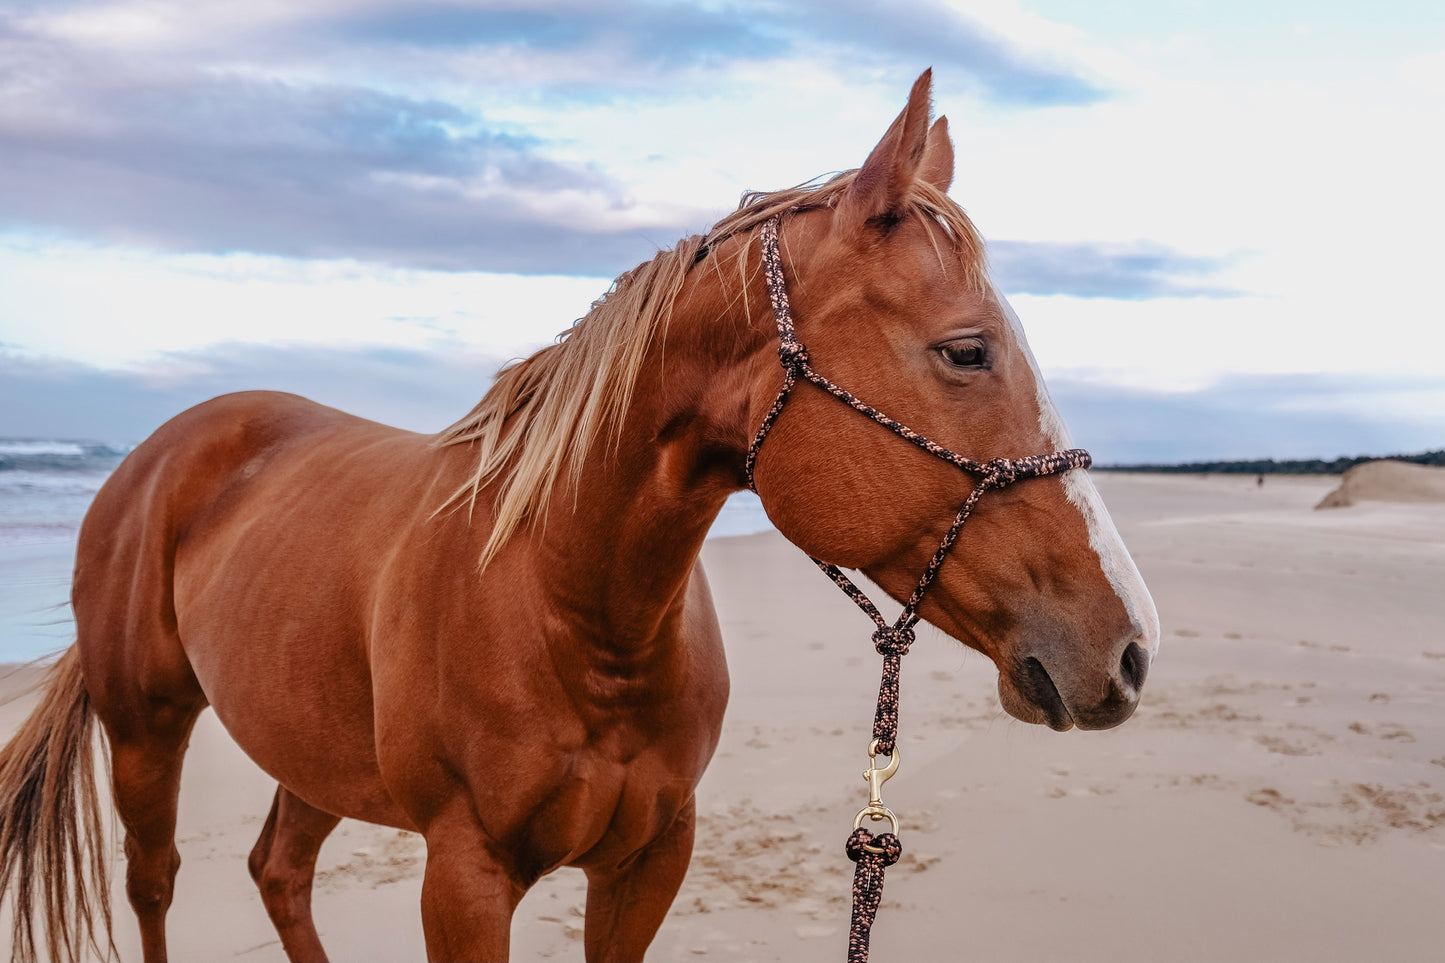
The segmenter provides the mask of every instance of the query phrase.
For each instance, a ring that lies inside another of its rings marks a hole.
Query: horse
[[[777,224],[795,321],[814,368],[955,452],[1012,458],[1066,447],[1067,438],[1013,313],[989,280],[981,237],[948,193],[955,163],[946,118],[932,121],[929,71],[860,168],[779,192],[746,194],[733,214],[621,276],[561,340],[502,370],[475,409],[436,436],[400,431],[280,392],[223,395],[174,417],[127,457],[94,499],[79,536],[72,594],[78,638],[54,666],[38,706],[0,756],[0,882],[15,898],[13,959],[34,960],[39,936],[56,961],[114,948],[93,747],[97,720],[109,750],[112,802],[124,832],[127,897],[138,921],[145,963],[166,960],[165,921],[180,860],[174,841],[181,763],[196,716],[209,705],[239,746],[279,785],[248,867],[291,961],[326,959],[310,911],[314,867],[321,844],[343,816],[417,832],[427,843],[420,912],[430,960],[506,960],[512,911],[538,878],[564,865],[586,873],[585,954],[588,961],[641,961],[684,878],[694,840],[696,786],[717,745],[729,686],[724,647],[698,551],[726,497],[751,483],[781,535],[817,558],[861,572],[902,601],[976,481],[800,383],[779,414],[778,337],[756,248],[759,225]],[[1074,470],[992,492],[977,504],[963,551],[944,560],[918,614],[996,664],[1001,705],[1017,719],[1058,729],[1114,727],[1132,714],[1160,633],[1152,602],[1088,475]],[[767,416],[767,445],[750,445]]]

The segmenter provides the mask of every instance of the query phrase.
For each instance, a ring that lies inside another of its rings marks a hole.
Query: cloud
[[[6,160],[6,176],[0,179],[0,226],[14,230],[40,225],[63,234],[172,252],[258,252],[296,258],[347,258],[429,269],[612,276],[652,255],[659,244],[699,227],[704,217],[650,216],[635,210],[624,188],[593,166],[551,159],[541,141],[488,124],[484,118],[439,99],[423,99],[354,86],[299,84],[236,73],[137,69],[127,62],[96,63],[58,46],[28,65],[27,94],[0,103],[0,153]],[[1147,272],[1194,270],[1199,265],[1159,250],[1100,252],[1087,246],[1001,244],[993,254],[1002,279],[1044,283],[1086,296],[1105,296],[1128,276],[1134,297],[1152,293],[1136,282]],[[1178,293],[1181,285],[1156,277],[1153,293]],[[22,84],[13,76],[0,90]]]
[[[1177,463],[1221,459],[1277,458],[1282,459],[1388,454],[1438,449],[1445,438],[1445,379],[1403,380],[1362,375],[1233,375],[1198,390],[1177,392],[1122,388],[1078,375],[1063,374],[1049,378],[1049,390],[1068,424],[1075,443],[1092,451],[1096,464]],[[1399,411],[1414,409],[1416,418],[1401,418]]]
[[[449,49],[474,48],[520,49],[536,52],[585,53],[602,47],[636,67],[651,71],[669,71],[741,60],[766,59],[787,54],[790,42],[767,28],[767,16],[750,15],[735,7],[714,10],[694,4],[614,2],[497,4],[413,3],[364,8],[320,28],[340,39],[387,47],[408,46]]]
[[[1207,278],[1228,266],[1231,260],[1188,256],[1155,244],[1121,244],[991,241],[988,245],[991,272],[996,284],[1005,294],[1062,295],[1077,297],[1133,300],[1166,297],[1200,297],[1223,298],[1240,296],[1242,292],[1208,282]]]
[[[347,258],[429,269],[612,276],[652,255],[658,245],[699,227],[706,218],[639,214],[622,186],[591,166],[551,159],[542,141],[487,124],[486,119],[439,99],[424,99],[353,86],[305,84],[179,67],[162,73],[121,62],[97,63],[58,47],[28,66],[27,94],[0,104],[0,153],[6,160],[6,176],[0,179],[0,226],[13,230],[38,225],[70,235],[173,252],[258,252],[296,258]],[[1230,292],[1192,279],[1216,270],[1223,262],[1180,255],[1163,248],[1000,242],[990,246],[996,276],[1007,293],[1070,294],[1083,297],[1227,296]]]
[[[168,251],[268,253],[303,258],[347,257],[415,267],[614,276],[705,219],[692,209],[645,210],[618,181],[596,167],[565,158],[570,146],[548,143],[485,116],[476,104],[529,102],[546,111],[565,111],[577,98],[711,96],[731,82],[737,65],[823,60],[848,73],[888,70],[905,79],[931,61],[993,100],[1014,104],[1085,103],[1103,95],[1069,68],[1031,55],[938,2],[917,2],[905,15],[859,1],[691,4],[621,0],[603,3],[462,3],[337,0],[293,10],[270,6],[202,8],[159,0],[14,6],[0,14],[0,229],[38,231]]]
[[[984,99],[1010,106],[1050,106],[1095,103],[1109,94],[1068,63],[1025,49],[938,0],[889,5],[863,0],[793,0],[787,3],[733,1],[707,5],[646,0],[555,1],[524,3],[436,3],[366,5],[313,25],[314,32],[335,40],[393,49],[400,47],[541,55],[563,54],[595,64],[598,73],[588,79],[567,70],[556,72],[555,88],[577,93],[590,86],[589,95],[661,84],[705,70],[745,64],[820,57],[848,74],[880,67],[899,69],[910,78],[929,64],[957,78]],[[548,86],[541,74],[529,74],[530,81]]]
[[[613,275],[653,253],[652,237],[681,234],[681,225],[636,217],[623,188],[587,165],[552,160],[539,141],[489,125],[482,118],[440,100],[409,97],[358,87],[295,83],[184,68],[159,71],[118,62],[95,64],[72,50],[57,50],[29,76],[0,78],[0,117],[0,151],[7,175],[0,179],[0,225],[13,229],[41,226],[68,234],[173,251],[250,251],[309,258],[346,257],[428,268]],[[559,196],[580,213],[570,220],[556,214]]]
[[[171,355],[159,363],[131,369],[104,369],[74,362],[0,355],[0,437],[80,438],[119,444],[138,443],[173,415],[214,396],[233,391],[261,389],[291,392],[378,421],[424,432],[438,431],[465,414],[487,390],[495,373],[507,359],[480,354],[427,352],[377,347],[355,348],[230,344]]]
[[[773,8],[801,44],[821,42],[833,44],[840,59],[853,67],[870,63],[896,65],[911,69],[932,65],[938,74],[964,77],[964,83],[985,99],[1002,105],[1032,107],[1084,105],[1106,100],[1111,94],[1072,66],[1042,54],[1027,51],[942,2],[926,0],[905,5],[879,3],[874,0],[811,0]]]

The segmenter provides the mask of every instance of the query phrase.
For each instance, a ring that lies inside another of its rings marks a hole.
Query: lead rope
[[[997,458],[982,464],[952,452],[878,411],[812,369],[806,347],[797,340],[788,300],[778,237],[781,214],[762,223],[760,231],[766,282],[779,333],[778,353],[784,372],[784,382],[751,443],[744,462],[748,487],[756,493],[754,476],[759,449],[776,422],[800,377],[914,445],[980,479],[957,513],[897,620],[891,626],[864,592],[839,567],[810,555],[811,559],[877,626],[871,639],[884,659],[869,754],[871,767],[862,774],[870,789],[869,804],[858,813],[844,851],[855,864],[847,963],[868,963],[870,932],[881,901],[885,870],[901,857],[897,816],[881,802],[881,786],[898,771],[900,760],[897,741],[901,661],[915,639],[917,608],[982,494],[1023,480],[1090,466],[1092,460],[1087,450],[1075,449],[1015,459]],[[862,826],[864,820],[888,821],[890,831],[874,834]],[[882,769],[876,763],[879,755],[890,757]]]

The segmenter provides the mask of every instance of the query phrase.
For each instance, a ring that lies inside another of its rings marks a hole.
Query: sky
[[[959,162],[952,192],[987,238],[994,277],[1017,311],[1074,438],[1104,463],[1391,453],[1445,447],[1445,326],[1437,280],[1445,263],[1445,4],[1434,2],[923,0],[882,4],[860,0],[406,0],[252,0],[244,4],[171,0],[0,0],[0,435],[136,442],[181,408],[227,390],[279,387],[415,430],[436,431],[469,410],[501,363],[542,346],[584,312],[614,276],[727,213],[744,190],[781,188],[862,163],[924,67],[934,67],[936,111],[949,117]]]

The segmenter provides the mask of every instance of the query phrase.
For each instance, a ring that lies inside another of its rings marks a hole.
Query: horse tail
[[[50,670],[41,702],[0,753],[0,902],[8,891],[13,894],[11,963],[36,963],[37,923],[31,918],[39,910],[49,960],[77,963],[89,945],[101,957],[114,956],[108,870],[100,803],[95,778],[94,715],[81,669],[78,647],[72,646]]]

